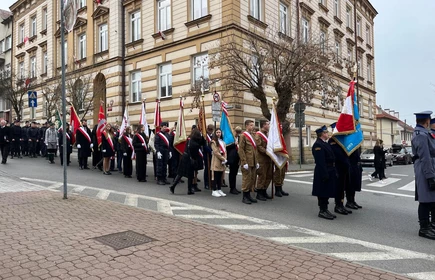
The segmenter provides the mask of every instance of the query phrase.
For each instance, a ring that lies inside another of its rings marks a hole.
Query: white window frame
[[[351,7],[347,6],[346,9],[346,26],[350,28],[352,28],[352,14],[351,9],[352,11]]]
[[[76,1],[78,2],[78,9],[80,9],[86,6],[86,0],[80,0]]]
[[[30,78],[36,78],[36,56],[32,56],[30,59]]]
[[[192,20],[193,20],[206,16],[208,13],[208,5],[207,0],[191,0],[191,14]]]
[[[19,34],[18,32],[19,38],[19,42],[22,43],[24,42],[24,23],[23,23],[19,25]]]
[[[142,101],[141,82],[141,71],[135,71],[130,73],[132,74],[130,75],[131,79],[130,87],[131,101],[134,102],[138,102]]]
[[[370,60],[368,60],[367,63],[367,81],[370,82],[372,81],[372,64]]]
[[[373,119],[373,101],[371,100],[369,100],[368,105],[369,106],[368,109],[368,115],[369,119]]]
[[[250,0],[250,15],[255,18],[261,21],[262,19],[262,8],[263,10],[262,4],[262,0]]]
[[[358,105],[359,113],[360,117],[363,117],[364,116],[363,103],[363,98],[361,94],[359,97],[358,95]]]
[[[252,81],[256,84],[258,84],[259,80],[258,82],[260,68],[258,62],[259,58],[257,55],[253,54],[251,57],[251,73]]]
[[[369,45],[371,45],[371,30],[370,26],[367,25],[366,28],[366,43]]]
[[[340,3],[339,1],[341,0],[333,0],[333,12],[334,16],[337,16],[335,17],[340,18]]]
[[[1,40],[0,43],[0,53],[4,53],[6,49],[5,46],[5,40]]]
[[[306,138],[305,145],[307,146],[311,146],[311,126],[307,125],[305,126]]]
[[[163,31],[167,30],[171,28],[171,0],[158,0],[157,3],[157,11],[158,25],[158,29],[159,31]]]
[[[286,35],[289,35],[289,29],[288,10],[288,6],[281,2],[279,4],[279,24],[280,32]]]
[[[131,42],[137,41],[137,40],[141,39],[141,9],[130,14],[130,36]]]
[[[48,17],[47,8],[44,8],[42,11],[42,29],[45,30],[47,29],[48,23]]]
[[[347,58],[349,62],[352,62],[353,60],[353,50],[349,48],[348,47],[347,54]]]
[[[340,41],[336,40],[335,43],[335,52],[337,56],[336,60],[338,63],[341,57],[341,45]]]
[[[48,70],[48,53],[46,52],[44,52],[42,56],[43,71],[45,71],[42,73],[46,74]]]
[[[342,93],[342,89],[339,85],[337,88],[337,111],[340,112],[341,112],[342,108],[342,103],[341,105],[343,97]]]
[[[159,65],[159,97],[162,98],[171,97],[172,95],[172,65],[171,63],[167,63],[165,64]],[[165,95],[163,95],[162,87],[166,88],[165,89]],[[165,86],[161,85],[165,84]]]
[[[326,6],[326,0],[319,0],[319,3],[325,6]]]
[[[19,65],[19,75],[20,79],[24,79],[24,62],[20,62]]]
[[[79,35],[78,40],[78,59],[80,60],[86,58],[86,33],[83,33]]]
[[[31,18],[30,29],[30,37],[32,37],[36,35],[37,31],[37,20],[36,15]]]
[[[99,47],[99,52],[102,52],[108,50],[108,27],[107,23],[106,23],[99,25],[98,29],[99,31],[99,42],[98,49]]]
[[[326,32],[322,30],[320,30],[320,36],[319,40],[320,44],[320,47],[322,51],[322,53],[325,53],[326,49]]]
[[[193,78],[194,84],[197,84],[201,82],[201,78],[202,76],[204,82],[204,86],[203,90],[208,92],[209,88],[209,70],[208,65],[209,59],[208,54],[200,54],[195,56],[194,56],[192,60],[192,66]]]
[[[11,35],[10,35],[6,37],[5,42],[6,47],[6,51],[11,49],[12,45],[12,39]]]
[[[361,21],[362,21],[360,17],[357,17],[356,26],[356,28],[357,36],[361,37]]]
[[[304,43],[308,43],[310,36],[310,23],[308,19],[304,17],[303,16],[301,20],[302,22],[301,26],[302,30],[302,33],[301,31],[302,37],[302,42]]]

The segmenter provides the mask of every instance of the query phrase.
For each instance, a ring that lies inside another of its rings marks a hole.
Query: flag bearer
[[[269,121],[260,121],[260,131],[256,132],[255,137],[254,137],[257,147],[257,156],[260,167],[257,171],[258,178],[257,187],[257,193],[256,200],[266,201],[268,199],[272,199],[272,197],[267,194],[267,189],[272,179],[272,160],[266,152],[267,145],[268,139],[268,134],[270,125]]]

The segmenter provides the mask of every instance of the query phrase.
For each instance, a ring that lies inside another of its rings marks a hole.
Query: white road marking
[[[407,177],[410,175],[402,174],[391,174],[389,175],[396,176],[403,177]]]
[[[284,179],[284,181],[298,183],[312,185],[312,182],[303,181],[297,180],[288,179]]]
[[[283,229],[287,229],[287,226],[283,225],[264,225],[260,224],[256,225],[241,225],[237,224],[231,225],[222,225],[218,224],[220,225],[215,225],[217,226],[229,229],[236,230],[266,230]]]
[[[395,196],[404,197],[415,198],[415,196],[411,195],[402,194],[398,193],[387,192],[381,191],[370,190],[366,189],[362,189],[362,191],[367,192],[369,192],[383,194]]]
[[[269,240],[275,241],[280,243],[289,244],[308,243],[337,243],[338,241],[334,239],[330,238],[316,237],[270,237]]]
[[[314,175],[311,173],[306,173],[304,174],[290,174],[287,176],[298,178],[309,177]]]
[[[311,173],[311,174],[315,171],[294,171],[292,172],[286,172],[286,175],[298,174]]]
[[[367,186],[376,187],[384,187],[388,185],[392,184],[400,180],[401,179],[393,178],[388,178],[383,180],[385,181],[382,184],[380,181],[374,182],[376,183],[367,184]]]
[[[187,210],[191,210],[194,208],[190,207],[183,207],[175,206],[171,206],[172,211]]]
[[[87,188],[80,186],[76,186],[78,187],[73,187],[72,190],[70,189],[72,192],[76,193],[80,193]]]
[[[400,188],[399,189],[399,190],[410,191],[415,191],[415,180],[413,180],[413,181],[404,186]]]
[[[407,259],[411,259],[416,257],[411,255],[403,256],[404,255],[400,256],[390,253],[378,252],[349,252],[347,253],[331,253],[327,254],[338,258],[343,259],[350,261],[383,261],[388,260]]]
[[[127,194],[125,200],[124,204],[130,206],[137,207],[138,203],[138,195]]]
[[[208,214],[200,215],[194,215],[183,214],[179,215],[175,215],[175,216],[188,219],[229,219],[229,218],[224,216],[218,215],[206,215]]]
[[[165,214],[172,215],[174,215],[173,214],[170,201],[160,200],[158,200],[157,203],[157,211]]]
[[[406,276],[417,279],[424,280],[434,280],[435,278],[435,272],[422,272],[420,273],[409,273],[405,274]]]
[[[96,196],[96,198],[102,199],[103,200],[107,200],[107,199],[111,192],[107,190],[100,190]]]

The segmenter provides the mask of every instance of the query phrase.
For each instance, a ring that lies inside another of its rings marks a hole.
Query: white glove
[[[90,148],[94,148],[92,147],[94,146],[92,142],[90,145]]]
[[[173,158],[172,157],[172,152],[169,152],[169,159]]]
[[[48,143],[46,143],[46,146],[48,146]]]
[[[80,143],[79,145],[78,143],[77,148],[79,148],[80,150],[81,146]]]
[[[106,152],[105,148],[104,150],[102,150],[103,153],[107,153]]]
[[[248,164],[244,164],[246,165],[243,165],[243,168],[246,170],[250,169],[249,168]]]
[[[162,159],[162,154],[159,152],[157,152],[157,157],[158,159]]]
[[[127,153],[123,153],[123,156],[127,156]]]
[[[256,169],[259,169],[260,166],[258,162],[256,165]]]
[[[142,146],[145,146],[147,144],[143,143],[142,142]]]
[[[227,160],[223,160],[225,161],[222,161],[222,165],[225,165],[227,162]]]

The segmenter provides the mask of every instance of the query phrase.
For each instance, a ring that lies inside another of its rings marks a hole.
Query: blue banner
[[[228,145],[235,143],[235,139],[233,134],[231,124],[228,117],[225,113],[226,112],[222,111],[221,121],[220,124],[220,128],[222,131],[223,136],[223,140],[227,146]]]

